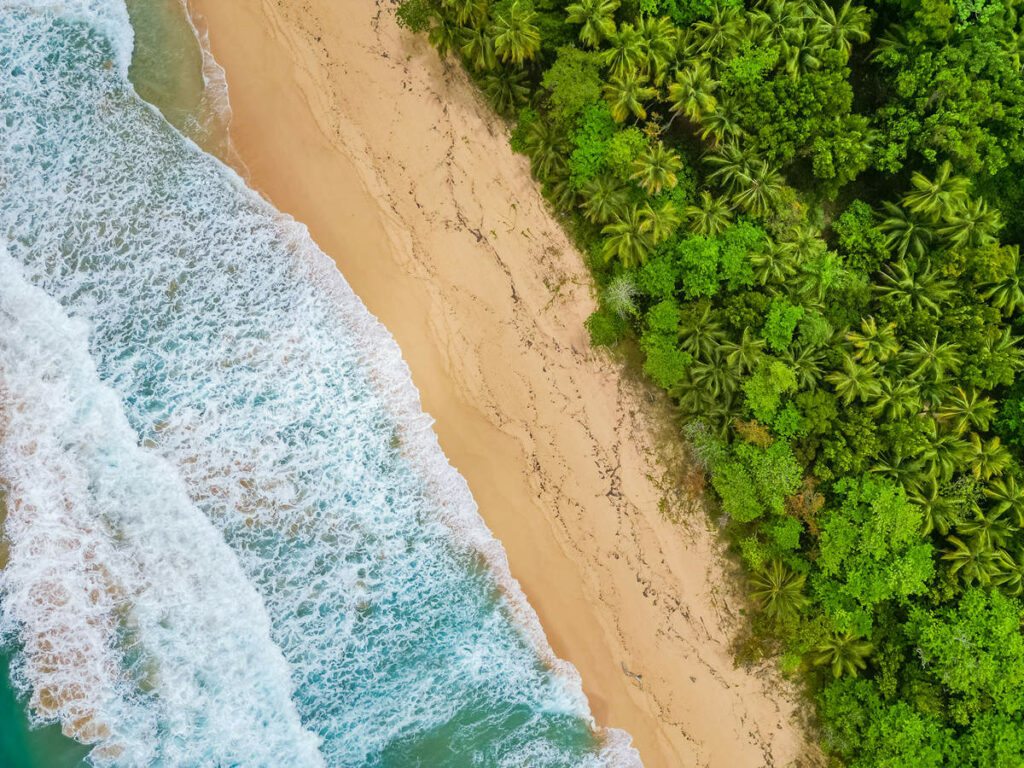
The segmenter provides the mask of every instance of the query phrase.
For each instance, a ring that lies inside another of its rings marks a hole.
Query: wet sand
[[[525,159],[510,152],[505,124],[493,117],[455,62],[442,63],[424,39],[396,28],[391,5],[357,0],[188,0],[218,62],[226,69],[233,118],[231,133],[243,175],[278,207],[304,223],[370,309],[397,338],[446,454],[466,478],[489,527],[505,546],[513,573],[536,610],[555,652],[576,665],[598,724],[629,730],[647,768],[795,766],[807,748],[797,719],[798,699],[771,664],[736,670],[731,647],[746,603],[731,585],[735,575],[697,498],[678,491],[680,479],[699,487],[699,474],[687,465],[653,396],[604,353],[589,349],[583,322],[594,306],[591,284],[581,258],[545,208]]]

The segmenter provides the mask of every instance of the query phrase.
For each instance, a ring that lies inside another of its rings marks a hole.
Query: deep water
[[[0,10],[0,482],[8,491],[8,561],[0,576],[0,633],[14,691],[0,690],[2,765],[74,765],[82,755],[74,743],[54,737],[54,722],[94,746],[86,759],[97,766],[600,766],[635,762],[624,733],[595,731],[575,671],[555,658],[460,477],[442,456],[397,347],[299,225],[279,214],[181,132],[201,136],[189,104],[196,87],[172,78],[146,80],[183,111],[161,113],[138,95],[127,78],[134,40],[123,0],[14,0]],[[163,13],[134,1],[135,21]],[[46,729],[28,732],[18,724],[23,715]],[[168,68],[196,68],[188,57]]]

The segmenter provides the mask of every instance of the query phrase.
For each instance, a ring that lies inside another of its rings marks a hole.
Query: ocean
[[[203,56],[192,28],[167,0],[3,0],[0,13],[0,481],[5,494],[0,580],[0,674],[0,764],[14,766],[411,766],[580,767],[640,764],[625,732],[595,728],[575,670],[555,657],[460,475],[444,458],[394,339],[366,309],[302,225],[277,212],[216,157],[230,150],[216,139],[225,106],[213,62]]]

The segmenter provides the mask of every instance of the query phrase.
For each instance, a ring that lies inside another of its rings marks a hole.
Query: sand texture
[[[225,68],[233,114],[231,134],[249,182],[282,210],[304,222],[368,307],[396,336],[448,457],[467,479],[487,523],[506,548],[512,569],[538,614],[556,653],[576,665],[598,724],[629,730],[648,768],[794,766],[807,748],[796,716],[798,698],[771,665],[736,670],[731,646],[746,604],[732,585],[736,577],[701,507],[675,489],[687,473],[685,456],[658,456],[659,431],[657,400],[604,353],[590,350],[583,323],[595,304],[584,263],[543,203],[525,158],[511,153],[504,124],[492,116],[456,63],[443,63],[425,41],[397,28],[390,5],[359,0],[189,0],[217,60]]]

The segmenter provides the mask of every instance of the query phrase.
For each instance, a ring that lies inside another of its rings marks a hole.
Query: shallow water
[[[133,43],[125,6],[116,0],[75,0],[56,10],[51,2],[21,0],[0,15],[0,127],[0,395],[8,422],[0,428],[0,479],[10,490],[9,563],[0,577],[0,634],[11,651],[12,680],[36,725],[54,722],[95,747],[88,757],[94,765],[593,766],[635,762],[624,733],[595,731],[574,670],[555,658],[459,476],[443,458],[394,343],[300,226],[281,216],[178,130],[202,140],[220,111],[196,86],[209,81],[209,63],[186,52],[161,67],[161,55],[137,56],[131,70],[141,92],[160,104],[167,119],[139,97],[127,81]],[[130,3],[141,46],[153,28],[190,40],[167,4]]]

